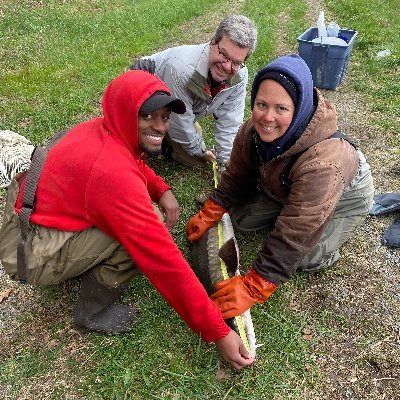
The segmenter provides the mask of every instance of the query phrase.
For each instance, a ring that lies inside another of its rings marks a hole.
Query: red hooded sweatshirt
[[[208,297],[204,289],[174,242],[168,230],[160,221],[153,208],[152,201],[158,202],[162,194],[170,188],[144,161],[138,142],[138,112],[143,102],[156,91],[170,92],[165,84],[155,76],[146,72],[131,70],[119,76],[108,85],[103,98],[103,118],[96,118],[73,127],[61,141],[50,150],[38,184],[36,207],[30,218],[31,222],[50,228],[66,231],[80,231],[96,226],[125,247],[135,263],[192,330],[201,335],[202,339],[209,342],[225,337],[230,331],[217,307]],[[16,205],[17,212],[22,207],[21,190]]]

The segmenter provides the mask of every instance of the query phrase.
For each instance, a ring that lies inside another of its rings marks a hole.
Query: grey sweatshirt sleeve
[[[221,105],[214,113],[214,135],[216,143],[217,154],[217,158],[220,163],[225,163],[230,156],[232,149],[235,137],[240,127],[243,122],[245,105],[246,91],[248,80],[248,75],[247,70],[242,80],[235,88]]]
[[[179,115],[171,113],[169,132],[171,139],[180,144],[185,151],[190,155],[200,157],[204,155],[205,147],[203,140],[197,133],[194,127],[195,115],[193,111],[195,98],[193,94],[186,88],[188,82],[193,71],[190,70],[177,60],[169,60],[156,66],[156,75],[160,77],[167,85],[173,94],[184,102],[186,107],[186,113]]]

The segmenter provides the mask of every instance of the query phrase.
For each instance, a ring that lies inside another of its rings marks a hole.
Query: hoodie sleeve
[[[144,163],[144,175],[146,179],[147,183],[147,189],[150,196],[151,200],[157,203],[159,202],[159,200],[163,193],[172,188],[164,180],[161,176],[157,175],[151,168]]]
[[[94,224],[125,247],[137,266],[192,330],[197,333],[207,342],[212,342],[224,337],[230,332],[230,328],[226,325],[218,308],[209,298],[205,290],[175,244],[171,235],[155,213],[144,181],[138,169],[122,169],[116,164],[111,168],[98,168],[91,178],[86,191],[86,205],[88,216]],[[105,165],[101,160],[100,165]]]

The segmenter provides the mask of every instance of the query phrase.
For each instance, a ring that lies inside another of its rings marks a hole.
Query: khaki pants
[[[206,163],[201,157],[193,156],[189,155],[182,147],[180,144],[172,140],[167,132],[165,139],[172,148],[173,149],[172,158],[176,161],[186,166],[190,167],[201,166]],[[198,135],[202,137],[202,129],[199,123],[195,121],[194,127]]]
[[[335,209],[334,213],[325,231],[317,244],[303,259],[300,263],[298,269],[307,272],[314,272],[325,268],[331,265],[339,259],[339,249],[350,237],[356,228],[363,223],[371,208],[374,194],[374,190],[370,167],[366,161],[364,155],[359,151],[360,165],[357,174],[349,186],[345,190]],[[260,192],[250,202],[239,208],[234,209],[231,214],[232,223],[235,228],[244,231],[254,231],[273,226],[274,222],[281,212],[283,206]]]
[[[67,232],[48,228],[31,223],[31,227],[25,248],[27,268],[27,283],[35,285],[42,285],[55,284],[93,269],[96,279],[103,285],[107,287],[126,286],[139,271],[135,266],[129,254],[123,246],[95,227],[79,232]],[[18,214],[13,210],[18,191],[18,182],[13,180],[8,190],[3,222],[0,232],[0,260],[7,274],[13,279],[19,279],[16,275],[17,269],[17,246],[21,238]]]

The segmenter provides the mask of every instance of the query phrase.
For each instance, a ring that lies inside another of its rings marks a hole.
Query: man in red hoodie
[[[240,337],[226,325],[217,306],[212,302],[174,242],[168,230],[174,226],[179,216],[179,208],[170,186],[145,163],[146,154],[156,154],[161,151],[161,143],[168,129],[170,112],[185,113],[184,103],[171,95],[166,85],[158,78],[144,71],[128,71],[114,79],[108,86],[103,97],[103,117],[91,119],[72,128],[48,153],[36,191],[36,203],[29,220],[31,228],[25,245],[26,275],[28,284],[41,285],[54,284],[83,273],[82,285],[74,313],[74,323],[78,328],[107,333],[121,333],[130,329],[138,320],[138,311],[128,306],[115,304],[127,288],[139,268],[193,331],[199,334],[206,342],[215,342],[222,357],[237,370],[255,361],[245,349]],[[17,271],[17,247],[21,237],[19,221],[26,179],[14,179],[8,190],[6,209],[0,236],[0,259],[10,279],[19,279]],[[165,219],[165,225],[153,206],[156,202]]]

